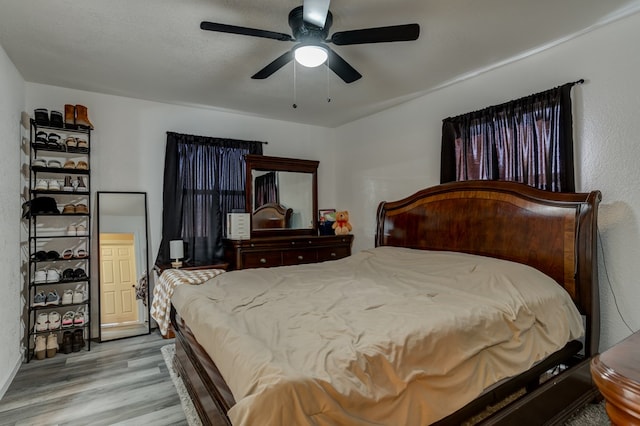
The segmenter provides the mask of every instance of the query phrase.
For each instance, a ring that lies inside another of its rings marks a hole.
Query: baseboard
[[[1,401],[5,394],[16,375],[22,363],[23,357],[21,352],[16,360],[16,361],[14,366],[6,380],[0,388],[0,399]]]

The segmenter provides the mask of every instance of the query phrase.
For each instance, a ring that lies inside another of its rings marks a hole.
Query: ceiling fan
[[[332,14],[329,10],[330,0],[304,0],[303,6],[299,6],[290,11],[288,19],[293,35],[271,31],[203,21],[199,27],[204,30],[244,35],[298,43],[294,47],[277,58],[255,74],[250,78],[257,79],[266,79],[293,59],[305,66],[318,66],[324,63],[346,83],[352,83],[363,76],[326,44],[331,43],[338,45],[347,45],[415,40],[419,37],[420,28],[418,24],[410,24],[371,28],[338,32],[333,33],[331,37],[327,38],[329,30],[332,24]]]

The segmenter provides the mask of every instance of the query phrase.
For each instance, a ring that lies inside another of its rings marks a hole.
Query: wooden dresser
[[[319,262],[343,258],[350,255],[353,235],[332,236],[280,236],[253,238],[246,240],[224,240],[225,254],[225,259],[229,264],[229,270],[251,268],[281,266]]]
[[[640,331],[633,334],[604,352],[594,357],[591,364],[591,372],[595,383],[606,401],[606,409],[613,425],[640,425]]]

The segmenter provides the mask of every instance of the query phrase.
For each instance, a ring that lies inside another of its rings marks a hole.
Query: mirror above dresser
[[[246,211],[251,214],[251,237],[286,235],[317,235],[317,175],[318,161],[256,155],[245,155],[247,175],[246,183]]]

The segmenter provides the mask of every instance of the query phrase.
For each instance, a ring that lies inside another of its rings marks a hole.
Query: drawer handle
[[[336,257],[338,255],[334,252],[331,252],[330,256],[332,257]]]
[[[268,263],[267,262],[266,258],[261,258],[260,261],[260,263],[264,264]]]
[[[305,258],[301,255],[298,255],[298,260],[302,260]]]

